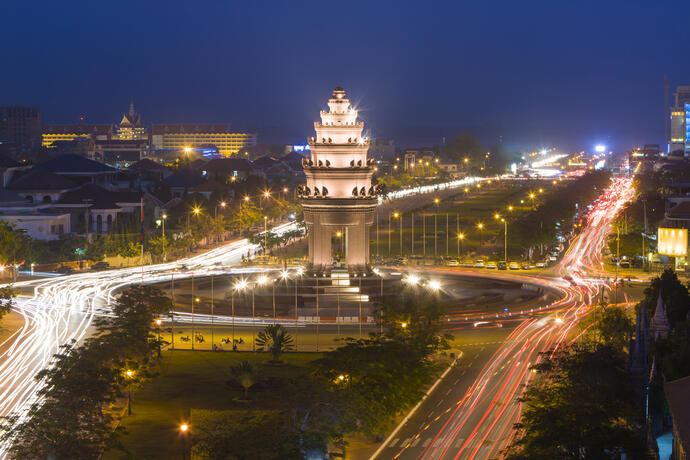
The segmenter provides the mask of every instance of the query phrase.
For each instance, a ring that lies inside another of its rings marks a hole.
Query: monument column
[[[303,168],[307,181],[306,185],[299,187],[298,191],[309,233],[309,260],[310,268],[317,271],[330,271],[332,264],[332,248],[331,239],[335,228],[345,228],[346,261],[349,271],[361,271],[367,268],[369,249],[369,226],[373,221],[379,190],[372,185],[375,161],[366,158],[370,140],[362,135],[364,124],[357,121],[357,110],[352,107],[343,89],[337,86],[328,102],[329,111],[321,111],[321,122],[314,122],[315,136],[309,139],[311,158],[303,160]]]

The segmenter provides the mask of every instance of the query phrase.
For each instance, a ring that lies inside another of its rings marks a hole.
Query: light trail
[[[621,178],[613,181],[594,204],[579,235],[575,238],[554,271],[561,278],[529,278],[530,283],[562,291],[564,295],[560,300],[544,309],[551,313],[545,316],[524,319],[489,360],[462,398],[453,404],[442,414],[426,425],[398,449],[394,458],[442,459],[485,459],[502,457],[514,434],[513,426],[519,419],[521,407],[517,399],[534,375],[529,368],[539,360],[540,353],[572,343],[572,335],[580,336],[585,331],[577,331],[578,323],[596,300],[599,289],[606,286],[604,280],[588,277],[587,272],[598,272],[601,251],[611,230],[611,224],[626,203],[635,196],[631,178]],[[421,435],[432,437],[422,446],[416,446]],[[523,278],[505,274],[497,277],[516,280]],[[468,316],[468,321],[481,316],[476,313]],[[483,315],[488,319],[494,315]]]
[[[170,280],[173,275],[175,280],[221,274],[251,274],[277,269],[261,268],[233,268],[229,265],[239,264],[243,255],[256,251],[259,247],[242,239],[227,244],[199,255],[167,263],[146,266],[54,277],[15,283],[14,287],[35,289],[32,297],[17,297],[15,310],[24,317],[25,324],[2,349],[0,356],[0,417],[15,415],[21,420],[26,418],[29,407],[37,400],[37,393],[42,384],[34,379],[37,373],[49,366],[60,347],[73,341],[78,343],[91,332],[90,327],[94,316],[108,314],[108,307],[118,292],[128,286],[143,283],[147,284]],[[486,179],[472,177],[445,183],[411,188],[386,194],[385,200],[396,200],[410,196],[459,187]],[[260,326],[271,323],[265,320],[234,317],[237,324]],[[278,234],[297,229],[297,222],[289,222],[275,227],[269,230]],[[191,321],[191,314],[175,312],[176,319],[182,322]],[[5,456],[9,445],[8,441],[0,445],[0,456]],[[231,317],[213,317],[218,323],[234,321]],[[193,315],[196,321],[209,319],[209,315]],[[282,320],[283,323],[297,325],[296,321]]]

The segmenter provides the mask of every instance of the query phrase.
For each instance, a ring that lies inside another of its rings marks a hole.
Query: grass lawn
[[[189,422],[190,409],[267,409],[279,407],[281,401],[290,396],[281,393],[280,389],[264,389],[255,387],[249,390],[249,401],[241,401],[242,387],[227,384],[231,380],[230,367],[245,359],[259,364],[262,377],[269,379],[297,379],[309,371],[307,364],[322,355],[313,353],[286,353],[282,358],[284,364],[276,366],[266,364],[270,357],[268,353],[236,352],[194,352],[177,350],[163,352],[160,375],[147,383],[135,393],[132,416],[123,416],[121,425],[127,432],[121,439],[130,455],[117,451],[106,452],[102,459],[121,459],[125,458],[148,459],[161,459],[180,458],[183,450],[183,441],[178,432],[179,423]]]
[[[440,202],[437,208],[433,202],[434,198],[431,193],[427,205],[405,213],[402,215],[403,254],[409,257],[412,247],[412,227],[411,214],[414,213],[414,226],[415,254],[420,255],[424,252],[423,229],[426,225],[426,256],[431,257],[437,255],[457,256],[458,251],[457,228],[465,235],[460,248],[461,256],[477,250],[481,240],[485,247],[492,241],[497,245],[495,249],[502,249],[502,240],[496,241],[503,231],[504,225],[493,217],[497,212],[510,220],[531,209],[531,202],[528,196],[531,190],[529,184],[520,182],[497,184],[480,188],[472,187],[468,193],[461,192],[453,198]],[[388,217],[379,216],[379,239],[377,240],[376,224],[371,227],[371,252],[387,258],[390,232],[390,255],[395,256],[400,255],[400,218],[392,218],[389,232]],[[543,188],[547,194],[551,186],[543,183]],[[448,234],[446,237],[446,214],[448,218]],[[477,228],[480,222],[484,225],[481,231]]]

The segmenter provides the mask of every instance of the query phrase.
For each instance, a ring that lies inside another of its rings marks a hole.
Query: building
[[[429,169],[428,167],[434,163],[436,154],[431,150],[408,150],[410,149],[404,151],[404,171],[412,175],[427,175]]]
[[[106,164],[119,169],[126,168],[147,156],[150,151],[150,144],[148,138],[140,139],[123,139],[101,140],[96,141],[94,145],[94,158],[99,160]]]
[[[320,111],[321,122],[314,122],[316,136],[309,138],[311,158],[302,162],[307,184],[298,188],[304,213],[304,220],[308,227],[308,248],[310,269],[320,272],[330,272],[332,265],[332,239],[339,231],[343,238],[344,256],[349,271],[362,271],[366,269],[369,259],[369,227],[373,222],[377,201],[377,191],[372,185],[375,161],[367,158],[369,140],[361,135],[365,124],[357,121],[357,111],[352,108],[344,90],[337,86],[328,102],[329,111]]]
[[[682,151],[684,156],[690,155],[690,86],[678,86],[674,96],[675,101],[674,105],[670,110],[670,136],[668,149],[668,153]]]
[[[39,150],[41,148],[42,114],[40,110],[32,107],[12,106],[8,107],[0,107],[0,144],[9,144],[15,156],[20,156],[27,155]]]
[[[111,139],[113,135],[112,125],[108,124],[86,124],[82,125],[44,125],[42,129],[42,146],[46,148],[55,148],[59,142],[72,141],[79,139],[90,139],[94,141],[102,141]]]
[[[394,140],[390,139],[380,139],[376,138],[370,140],[370,148],[367,156],[380,161],[386,161],[393,162],[395,157],[396,151],[395,144]]]
[[[217,148],[219,154],[227,157],[237,154],[241,149],[257,145],[257,135],[252,133],[232,133],[228,123],[220,124],[154,124],[152,128],[151,146],[157,150],[178,150],[202,148],[212,146]]]
[[[129,111],[125,114],[124,114],[118,126],[115,138],[119,140],[137,140],[148,139],[148,136],[140,115],[135,111],[133,103],[131,101]]]
[[[668,407],[672,417],[673,425],[673,446],[671,458],[675,460],[684,460],[688,459],[690,451],[690,412],[688,409],[690,406],[690,377],[685,377],[664,384],[664,390]]]
[[[58,239],[62,236],[71,232],[69,213],[59,213],[23,211],[16,211],[0,209],[0,220],[9,224],[14,228],[23,232],[33,239],[42,240],[54,240]]]

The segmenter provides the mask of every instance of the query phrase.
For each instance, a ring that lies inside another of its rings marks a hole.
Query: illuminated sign
[[[293,151],[295,152],[299,152],[310,151],[310,147],[307,143],[307,145],[293,145]]]
[[[658,253],[663,255],[683,257],[687,255],[687,250],[688,230],[686,229],[670,228],[658,228]]]

